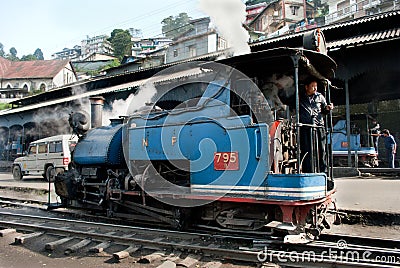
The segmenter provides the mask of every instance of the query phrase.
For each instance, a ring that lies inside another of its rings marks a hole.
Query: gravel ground
[[[44,245],[33,250],[22,245],[14,245],[15,237],[20,234],[13,233],[0,238],[0,268],[40,268],[47,267],[51,268],[55,267],[60,268],[74,268],[81,267],[90,268],[94,267],[99,268],[147,268],[158,267],[163,264],[164,264],[163,268],[176,267],[172,265],[172,263],[167,261],[171,255],[164,257],[149,264],[140,263],[138,262],[141,256],[140,253],[117,262],[109,253],[90,254],[86,253],[76,253],[66,256],[56,252],[49,252],[44,249]],[[261,265],[234,264],[221,262],[220,265],[218,260],[207,259],[191,266],[192,267],[205,267],[202,265],[215,261],[215,265],[206,266],[210,268],[243,268],[260,267]]]
[[[79,257],[73,256],[66,256],[62,258],[53,258],[51,253],[45,251],[44,248],[35,250],[31,250],[19,245],[12,245],[17,234],[10,234],[0,239],[0,250],[1,254],[0,259],[0,268],[38,268],[49,267],[65,268],[88,267],[116,267],[120,268],[131,267],[144,267],[139,264],[135,264],[129,259],[124,260],[116,266],[115,262],[110,261],[110,256]],[[152,265],[147,267],[153,267]]]

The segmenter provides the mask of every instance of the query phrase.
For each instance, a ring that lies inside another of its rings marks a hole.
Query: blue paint
[[[75,163],[81,165],[101,165],[105,164],[110,165],[123,165],[125,162],[123,155],[122,142],[122,124],[114,126],[106,126],[90,130],[87,134],[82,140],[77,143],[73,152],[73,158]]]
[[[224,195],[230,197],[244,197],[265,200],[313,200],[325,196],[326,188],[326,174],[269,174],[270,169],[269,156],[269,127],[265,124],[253,124],[250,116],[231,116],[229,94],[229,88],[221,86],[221,82],[214,84],[210,84],[195,107],[177,109],[172,111],[152,113],[146,116],[140,115],[131,117],[128,123],[129,151],[129,160],[139,161],[148,160],[187,160],[190,164],[190,181],[192,193],[202,195]],[[214,155],[218,152],[237,152],[239,166],[238,170],[215,170],[214,165]]]

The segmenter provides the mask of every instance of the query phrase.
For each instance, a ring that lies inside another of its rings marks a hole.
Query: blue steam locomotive
[[[317,237],[323,228],[330,228],[330,216],[336,208],[333,196],[335,189],[331,169],[321,173],[316,165],[314,173],[302,173],[298,132],[301,125],[298,120],[298,93],[303,80],[313,75],[329,91],[329,81],[336,66],[332,59],[323,53],[304,49],[278,48],[234,57],[214,62],[193,63],[169,70],[154,78],[152,84],[158,91],[152,103],[111,124],[86,131],[85,126],[87,119],[79,112],[72,113],[70,121],[72,128],[81,136],[73,152],[73,168],[67,172],[56,176],[55,189],[65,206],[105,210],[109,216],[145,221],[155,221],[165,223],[177,228],[184,228],[191,225],[201,225],[213,228],[259,231],[282,230],[289,233],[308,233]],[[297,106],[291,107],[284,101],[290,97],[297,99]],[[276,105],[271,94],[277,94],[285,108]],[[192,97],[182,100],[185,87]],[[291,77],[291,83],[282,84],[283,77]]]

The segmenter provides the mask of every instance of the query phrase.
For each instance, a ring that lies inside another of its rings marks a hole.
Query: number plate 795
[[[215,152],[214,155],[214,170],[239,170],[239,159],[238,152]]]

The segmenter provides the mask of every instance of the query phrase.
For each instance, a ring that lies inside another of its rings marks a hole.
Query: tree
[[[29,54],[30,55],[26,55],[22,56],[20,60],[23,61],[32,61],[37,60],[37,57],[35,55]]]
[[[108,38],[108,41],[112,43],[112,41],[118,33],[123,33],[121,32],[127,31],[129,34],[129,31],[120,29],[115,29],[111,32],[111,36],[112,37]]]
[[[37,48],[34,53],[33,55],[35,56],[37,60],[44,60],[44,59],[43,53],[40,48]]]
[[[11,104],[7,103],[0,103],[0,110],[3,110],[11,108]]]
[[[131,36],[128,30],[116,29],[114,29],[108,41],[110,41],[112,46],[114,50],[114,56],[118,58],[121,61],[125,55],[131,55],[132,53],[132,45]]]
[[[177,16],[170,16],[162,20],[162,33],[168,38],[174,39],[181,35],[182,34],[192,29],[193,29],[193,25],[190,24],[191,17],[189,17],[187,13],[181,13]]]
[[[0,43],[0,57],[4,57],[5,53],[4,51],[4,47],[2,43]]]
[[[15,47],[12,47],[12,49],[11,47],[9,51],[10,53],[13,57],[16,57],[17,53],[17,51]]]
[[[120,65],[120,61],[118,59],[114,59],[114,60],[102,68],[101,71],[111,68],[116,67]]]
[[[15,47],[11,47],[9,51],[11,53],[7,55],[7,59],[11,60],[12,61],[19,61],[19,58],[15,55],[17,55],[17,49],[16,51]]]
[[[329,5],[326,3],[322,3],[322,1],[320,0],[313,0],[314,4],[315,17],[321,17],[325,16],[329,14]]]

